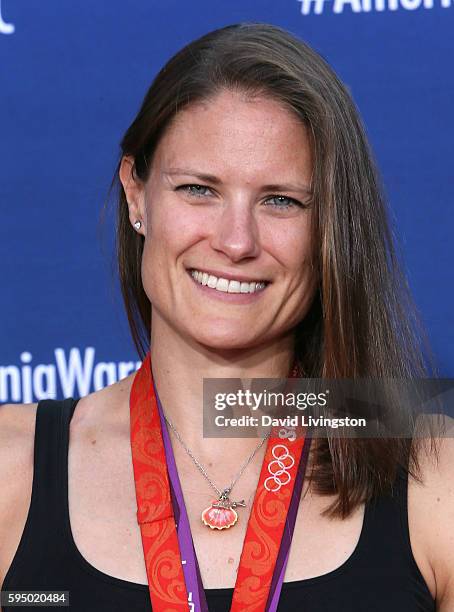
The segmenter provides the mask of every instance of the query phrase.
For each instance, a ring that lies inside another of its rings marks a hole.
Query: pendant
[[[231,502],[227,495],[223,495],[217,500],[213,500],[210,506],[203,511],[201,516],[203,524],[213,529],[221,530],[223,529],[227,529],[235,525],[238,519],[238,515],[235,508],[239,506],[246,506],[244,500]]]

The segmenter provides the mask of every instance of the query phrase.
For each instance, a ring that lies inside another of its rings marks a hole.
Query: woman
[[[295,372],[308,377],[408,377],[425,375],[404,283],[398,268],[377,177],[358,114],[346,90],[321,57],[285,31],[269,25],[245,24],[219,29],[188,45],[168,62],[155,79],[134,122],[124,136],[119,167],[118,256],[122,289],[133,338],[142,357],[150,350],[139,373],[81,399],[1,408],[0,415],[0,472],[2,487],[0,506],[0,576],[4,590],[65,590],[74,610],[151,610],[163,610],[204,609],[203,593],[188,588],[180,529],[187,516],[209,610],[229,610],[237,575],[252,570],[249,580],[237,583],[231,609],[330,611],[449,611],[454,609],[454,529],[453,444],[447,438],[439,445],[438,462],[415,440],[314,440],[310,454],[285,572],[263,591],[262,575],[272,576],[275,563],[264,558],[264,550],[274,550],[269,532],[251,547],[246,532],[268,446],[253,439],[202,438],[202,378],[279,378]],[[235,485],[214,506],[240,517],[226,529],[210,528],[210,515],[200,513],[214,502],[212,488],[220,494],[233,479]],[[141,469],[151,455],[161,473],[143,482]],[[171,474],[174,457],[186,508],[175,505],[178,483]],[[165,539],[161,558],[155,552]],[[141,504],[147,494],[153,502]]]

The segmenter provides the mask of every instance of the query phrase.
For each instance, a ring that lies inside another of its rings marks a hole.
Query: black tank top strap
[[[29,518],[33,522],[36,516],[40,528],[45,524],[60,529],[64,519],[65,497],[66,489],[69,426],[76,403],[71,397],[63,401],[43,400],[38,404],[36,420],[34,459],[34,471],[32,495],[32,501]]]
[[[72,398],[62,400],[41,400],[37,407],[34,442],[34,457],[33,480],[30,506],[22,536],[13,561],[5,577],[2,589],[6,589],[10,583],[15,580],[16,575],[31,557],[47,559],[49,555],[60,555],[65,533],[65,496],[67,492],[67,465],[69,426],[77,401]]]
[[[407,480],[405,470],[399,470],[391,491],[384,495],[371,499],[368,504],[369,524],[365,534],[367,538],[367,547],[370,548],[370,552],[378,550],[383,544],[383,537],[386,533],[386,539],[391,542],[393,541],[402,543],[402,538],[406,537],[404,525],[406,521],[402,515],[406,507]]]
[[[402,540],[402,551],[404,552],[406,561],[414,584],[420,598],[428,601],[431,596],[427,585],[415,560],[411,544],[408,508],[409,473],[404,469],[399,467],[395,485],[395,498],[399,511],[398,513],[400,525],[400,532]]]
[[[355,569],[356,577],[361,574],[360,566],[364,564],[369,565],[368,559],[374,558],[374,566],[385,572],[388,577],[388,586],[390,576],[395,582],[396,592],[400,585],[406,585],[411,590],[413,599],[420,606],[417,610],[435,610],[435,606],[427,585],[415,560],[411,545],[408,515],[408,471],[399,466],[394,484],[390,493],[371,500],[367,506],[368,521],[365,527],[362,551],[364,555]],[[402,610],[406,609],[403,604],[404,598],[402,598]]]

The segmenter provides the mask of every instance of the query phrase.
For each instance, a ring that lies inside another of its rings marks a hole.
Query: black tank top
[[[110,576],[98,570],[86,561],[77,548],[72,536],[68,508],[68,453],[69,425],[77,400],[70,398],[64,401],[44,400],[38,404],[35,435],[34,472],[31,503],[26,523],[18,549],[4,581],[3,590],[62,590],[70,592],[70,609],[74,612],[149,612],[151,608],[148,586],[130,582]],[[407,514],[407,477],[398,476],[393,495],[381,497],[366,504],[363,525],[358,544],[349,559],[337,569],[318,577],[283,584],[278,610],[282,612],[300,610],[304,612],[435,612],[435,604],[414,559],[410,545]],[[225,612],[229,610],[233,589],[206,589],[209,612]],[[14,612],[13,607],[5,606],[3,612]]]

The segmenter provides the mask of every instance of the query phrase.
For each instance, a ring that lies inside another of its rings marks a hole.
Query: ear
[[[141,221],[141,228],[137,231],[143,235],[147,234],[146,233],[145,190],[145,185],[140,179],[136,177],[134,169],[134,160],[132,156],[124,156],[121,161],[119,171],[119,177],[125,193],[129,211],[129,217],[132,227],[137,221]]]

